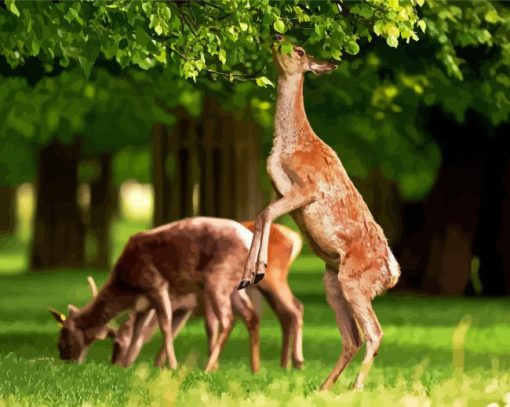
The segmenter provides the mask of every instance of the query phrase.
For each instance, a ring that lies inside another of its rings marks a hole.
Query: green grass
[[[317,388],[333,366],[341,348],[341,340],[331,312],[325,301],[322,285],[322,266],[315,258],[304,256],[297,261],[291,274],[291,284],[296,294],[305,303],[304,347],[306,363],[302,371],[283,371],[278,366],[280,347],[280,329],[272,313],[264,308],[261,331],[262,345],[262,370],[254,376],[249,371],[247,334],[239,322],[221,357],[219,370],[211,374],[200,372],[206,361],[206,344],[202,320],[191,320],[176,341],[176,350],[181,367],[175,372],[157,370],[150,365],[160,343],[159,336],[146,346],[138,363],[126,370],[108,365],[111,343],[107,341],[97,342],[91,348],[86,363],[79,365],[62,363],[58,360],[56,347],[57,327],[47,312],[48,305],[64,310],[68,302],[81,306],[91,298],[85,280],[88,272],[73,270],[41,273],[0,275],[0,405],[53,405],[57,406],[98,405],[112,406],[138,405],[328,405],[333,404],[377,406],[382,405],[424,406],[429,405],[510,405],[510,300],[503,299],[422,298],[389,294],[376,300],[374,305],[386,334],[364,392],[355,392],[349,389],[360,366],[361,352],[330,392],[318,393]],[[456,371],[452,361],[452,335],[464,315],[471,315],[472,323],[456,355]],[[94,271],[94,276],[99,284],[107,277],[106,273]]]

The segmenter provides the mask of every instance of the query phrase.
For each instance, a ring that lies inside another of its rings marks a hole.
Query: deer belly
[[[315,203],[304,208],[294,211],[292,215],[301,232],[305,235],[315,253],[325,261],[330,263],[334,263],[338,262],[339,256],[340,244],[333,228],[335,224],[334,220],[328,218],[317,212],[314,207]]]

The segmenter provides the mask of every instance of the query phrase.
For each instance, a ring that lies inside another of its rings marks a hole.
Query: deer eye
[[[296,50],[296,51],[300,57],[303,57],[305,53],[304,52],[303,50],[299,49]]]

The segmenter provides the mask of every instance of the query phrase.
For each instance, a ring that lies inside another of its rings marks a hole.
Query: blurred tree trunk
[[[402,285],[412,285],[428,293],[454,295],[463,294],[471,279],[472,263],[474,256],[474,241],[480,209],[480,196],[482,189],[482,163],[486,148],[487,128],[484,122],[473,112],[468,113],[465,124],[460,124],[449,118],[439,110],[434,110],[428,119],[428,130],[435,138],[442,151],[443,159],[436,183],[429,195],[422,204],[411,204],[404,207],[404,234],[396,252],[403,271]]]
[[[103,154],[98,159],[100,171],[98,177],[91,182],[90,189],[90,230],[95,246],[95,257],[92,262],[95,267],[102,268],[108,268],[110,265],[110,258],[112,245],[111,240],[111,225],[113,210],[113,203],[112,199],[113,195],[112,170],[112,158],[110,154]]]
[[[504,196],[501,209],[501,221],[497,241],[497,245],[502,257],[502,261],[504,281],[503,287],[506,295],[510,295],[510,215],[510,160],[506,160],[505,170],[503,178],[503,182]],[[508,132],[506,136],[508,137]]]
[[[166,164],[168,159],[169,149],[169,137],[167,129],[164,125],[158,124],[154,126],[153,135],[153,178],[154,200],[153,225],[156,226],[162,225],[170,220],[170,182]]]
[[[0,186],[0,235],[7,234],[11,234],[15,232],[16,214],[16,190],[14,187],[6,186]]]
[[[183,111],[178,112],[178,121],[169,134],[163,126],[156,126],[154,141],[154,167],[153,178],[155,198],[154,224],[158,225],[166,222],[197,215],[222,217],[240,220],[253,219],[262,208],[263,200],[259,176],[260,154],[260,131],[247,112],[237,116],[222,109],[216,100],[206,99],[202,116],[198,119],[192,118]]]
[[[478,227],[475,248],[480,261],[479,276],[483,295],[501,295],[510,294],[510,159],[510,141],[508,137],[509,125],[504,125],[499,128],[485,160],[481,209],[481,214]]]
[[[421,287],[426,292],[437,294],[443,294],[458,295],[463,293],[471,277],[471,267],[473,255],[473,244],[478,218],[481,187],[481,159],[458,164],[451,166],[444,166],[441,170],[436,184],[425,206],[427,227],[427,235],[431,237],[428,253],[428,260],[422,282]]]
[[[58,141],[55,141],[38,152],[38,175],[36,191],[36,209],[33,238],[31,252],[31,269],[39,269],[59,267],[78,267],[84,265],[84,240],[85,228],[77,201],[78,179],[78,165],[80,157],[80,146],[77,141],[70,145],[65,145]]]
[[[246,220],[253,219],[262,210],[263,202],[259,167],[261,162],[260,151],[261,132],[248,111],[241,111],[236,115],[221,108],[218,102],[212,99],[206,99],[204,109],[203,116],[200,122],[199,141],[200,197],[200,214],[223,217],[239,220]]]

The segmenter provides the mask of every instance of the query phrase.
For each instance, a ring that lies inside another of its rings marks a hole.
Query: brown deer
[[[357,389],[362,388],[382,339],[383,333],[371,303],[373,298],[384,290],[394,286],[400,274],[399,266],[391,252],[382,229],[374,220],[365,202],[349,178],[336,153],[315,134],[309,123],[304,109],[303,92],[304,75],[308,70],[320,75],[332,71],[337,67],[332,63],[320,61],[308,55],[303,48],[294,45],[290,55],[281,52],[282,36],[277,34],[273,54],[278,73],[278,81],[273,148],[267,163],[267,169],[279,198],[265,209],[256,220],[254,236],[239,290],[259,281],[264,277],[268,260],[268,241],[271,222],[283,214],[291,213],[300,230],[307,238],[314,251],[326,264],[324,281],[327,300],[335,312],[337,324],[342,336],[342,351],[333,370],[322,385],[321,389],[327,389],[334,383],[362,345],[362,338],[366,339],[366,351],[362,368],[354,385]]]
[[[262,293],[279,319],[282,330],[281,366],[287,368],[290,356],[294,367],[299,368],[303,365],[302,339],[302,322],[303,306],[294,296],[288,284],[287,278],[290,267],[293,261],[301,251],[302,243],[299,234],[282,225],[272,224],[269,240],[269,251],[267,276],[257,287]],[[141,350],[141,346],[152,338],[157,325],[156,315],[152,316],[129,356],[128,351],[133,340],[133,326],[136,319],[135,311],[120,327],[115,336],[114,347],[112,355],[112,363],[127,366],[135,360]],[[172,327],[175,338],[192,313],[196,315],[202,315],[201,303],[200,296],[196,295],[175,307],[172,322]],[[214,316],[206,313],[205,323],[209,346],[209,351],[212,352],[214,343],[217,336],[217,321]],[[253,230],[254,222],[242,222],[249,230]],[[233,310],[235,314],[240,314],[236,302],[233,302]],[[90,281],[93,293],[97,292],[94,282]],[[210,369],[218,367],[214,365]]]
[[[108,280],[90,303],[81,310],[71,305],[67,317],[54,311],[53,316],[62,325],[58,345],[61,359],[77,361],[82,361],[90,344],[95,340],[104,338],[111,333],[107,323],[123,310],[134,310],[137,316],[133,324],[133,339],[138,338],[144,330],[154,312],[163,335],[164,341],[155,363],[161,366],[167,358],[170,368],[178,367],[174,351],[172,325],[172,308],[191,294],[203,292],[206,313],[211,313],[218,319],[221,331],[211,353],[206,369],[212,369],[232,327],[232,301],[240,312],[250,334],[252,370],[258,370],[258,318],[248,297],[244,292],[240,297],[235,288],[242,274],[242,270],[253,234],[237,222],[225,219],[198,217],[182,220],[134,235],[129,240],[116,263]]]

